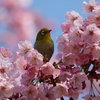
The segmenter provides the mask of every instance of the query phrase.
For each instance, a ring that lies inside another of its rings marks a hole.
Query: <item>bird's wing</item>
[[[38,50],[38,52],[42,54],[43,56],[48,58],[49,61],[54,51],[54,46],[53,41],[49,42],[50,43],[47,43],[43,41],[36,41],[34,45],[34,48]]]
[[[44,51],[45,53],[45,44],[41,41],[36,41],[34,45],[34,47],[39,53],[43,54]]]

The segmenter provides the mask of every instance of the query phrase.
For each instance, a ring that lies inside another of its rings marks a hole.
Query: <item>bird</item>
[[[40,30],[37,34],[36,39],[34,45],[34,49],[35,49],[40,53],[42,54],[44,58],[43,59],[44,62],[48,62],[51,58],[54,52],[54,43],[50,35],[50,32],[53,31],[46,28],[44,28]]]

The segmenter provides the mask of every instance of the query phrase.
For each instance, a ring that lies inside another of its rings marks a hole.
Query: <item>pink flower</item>
[[[48,75],[53,75],[55,69],[53,65],[49,62],[47,62],[47,63],[41,66],[40,69],[41,70],[43,74]]]
[[[63,54],[62,52],[58,52],[56,56],[56,58],[59,62],[62,58]]]
[[[60,43],[69,42],[68,34],[64,34],[62,35],[57,37],[57,42]]]
[[[88,25],[96,23],[94,21],[94,15],[88,15],[88,18],[86,19],[85,20],[83,25],[84,31]]]
[[[100,9],[95,11],[94,10],[92,17],[93,15],[92,20],[95,22],[93,23],[97,23],[96,24],[100,29]]]
[[[71,72],[67,72],[67,70],[65,71],[61,71],[59,78],[60,80],[64,82],[64,80],[65,82],[67,78],[71,78],[72,76]]]
[[[83,3],[84,13],[90,13],[94,11],[95,10],[99,10],[100,8],[100,4],[96,2],[94,1],[96,0],[90,0],[88,4],[85,0]]]
[[[28,52],[29,50],[33,48],[31,42],[26,40],[24,41],[20,41],[18,44],[19,51],[18,49],[17,54],[21,56],[25,56]]]
[[[86,54],[90,54],[92,50],[93,46],[94,45],[90,46],[92,45],[87,45],[84,49],[83,53]]]
[[[82,82],[83,82],[87,80],[88,80],[87,76],[84,72],[80,72],[78,73],[73,75],[72,79],[75,87],[81,89],[82,89]]]
[[[95,24],[91,24],[87,26],[85,31],[84,34],[84,41],[88,44],[95,43],[96,42],[100,42],[100,30]]]
[[[68,96],[73,98],[74,99],[78,99],[79,94],[82,93],[80,89],[70,89],[72,88],[68,89]]]
[[[89,63],[90,60],[93,59],[92,55],[90,54],[86,54],[80,53],[79,56],[81,66],[82,64],[86,64]]]
[[[71,69],[68,67],[64,65],[60,65],[60,74],[59,79],[64,82],[64,80],[65,82],[67,78],[68,79],[72,77]]]
[[[13,92],[14,94],[18,93],[22,93],[20,92],[26,87],[22,85],[18,83],[19,84],[14,83],[14,87]]]
[[[55,95],[54,97],[53,87],[47,88],[49,87],[45,87],[44,90],[45,95],[47,99],[48,100],[56,100]]]
[[[5,80],[4,79],[1,83],[0,81],[0,97],[8,97],[12,96],[13,92],[14,85],[10,82]]]
[[[64,24],[63,22],[61,26],[63,33],[64,31],[64,35],[65,34],[70,32],[70,23],[66,22]]]
[[[15,78],[19,77],[19,72],[15,64],[16,62],[13,62],[13,63],[8,60],[6,60],[0,59],[0,76],[6,79],[7,79],[11,80],[9,79],[13,80],[14,79],[15,81]],[[17,63],[18,63],[19,62],[17,62]]]
[[[33,77],[29,77],[28,73],[23,73],[25,74],[22,74],[20,81],[22,85],[27,86],[29,86],[32,82],[33,78],[34,80],[34,75]]]
[[[24,88],[24,90],[22,90],[22,95],[27,97],[29,100],[33,100],[38,96],[38,92],[37,87],[33,85],[29,85],[28,87]]]
[[[17,5],[22,6],[20,7],[25,7],[25,8],[32,5],[32,0],[18,0]]]
[[[92,53],[92,54],[94,58],[99,58],[100,56],[100,45],[96,44],[92,47],[92,51],[91,49]]]
[[[77,60],[78,60],[77,56],[75,54],[71,53],[68,54],[63,56],[62,61],[64,65],[69,66],[70,65],[74,65],[76,61]]]
[[[41,84],[38,89],[39,93],[38,98],[40,100],[56,100],[55,95],[54,97],[53,87],[49,87],[51,88],[45,86],[44,88],[44,86],[42,87],[43,84]]]
[[[37,74],[39,69],[38,70],[38,66],[33,65],[33,67],[29,68],[27,71],[27,73],[30,78],[34,78]]]
[[[79,54],[81,50],[81,48],[79,48],[78,44],[76,42],[74,43],[74,42],[70,42],[69,45],[70,46],[70,52],[74,54]],[[76,44],[75,44],[76,43]]]
[[[79,27],[73,27],[68,35],[69,36],[69,40],[70,40],[75,43],[75,44],[83,41],[83,31],[78,28]]]
[[[43,64],[43,58],[42,54],[40,54],[37,50],[33,49],[32,49],[26,54],[28,55],[24,58],[27,60],[27,63],[35,65],[40,66]],[[39,68],[39,67],[38,66],[38,68]]]
[[[68,96],[68,89],[66,85],[63,84],[59,84],[53,88],[54,94],[55,97],[58,98],[62,97],[63,96]]]
[[[66,17],[69,23],[75,26],[81,26],[83,21],[83,19],[77,12],[73,11],[69,12],[67,12],[66,15]]]
[[[58,51],[61,52],[69,53],[70,52],[70,48],[69,41],[68,34],[62,34],[64,35],[59,36],[57,40],[58,44],[59,42],[58,47]]]
[[[12,52],[8,49],[10,48],[5,47],[7,48],[1,47],[0,48],[0,52],[4,58],[11,58],[12,56]]]

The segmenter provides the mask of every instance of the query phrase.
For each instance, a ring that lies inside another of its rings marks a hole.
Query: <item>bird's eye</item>
[[[41,35],[44,35],[45,33],[45,31],[43,31],[42,30]]]

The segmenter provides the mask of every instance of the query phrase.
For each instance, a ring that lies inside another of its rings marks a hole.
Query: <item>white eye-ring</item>
[[[43,31],[42,30],[41,35],[44,35],[45,33],[45,31]]]

